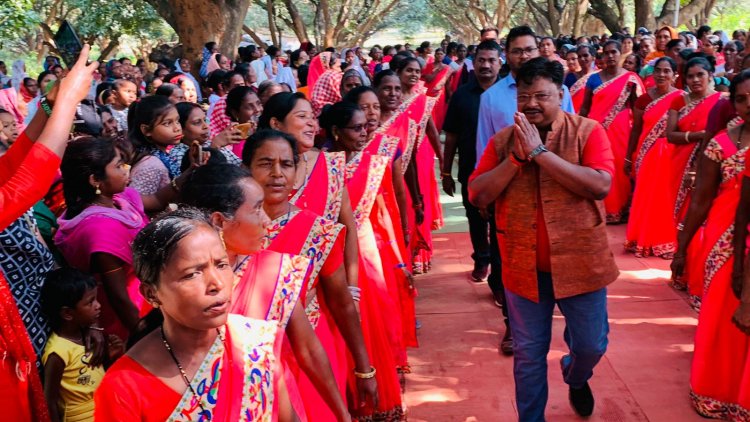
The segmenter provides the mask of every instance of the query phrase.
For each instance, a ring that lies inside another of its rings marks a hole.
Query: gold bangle
[[[355,369],[354,373],[355,377],[361,379],[370,379],[375,377],[376,373],[376,368],[375,368],[371,366],[371,371],[366,373],[362,373],[358,372]]]
[[[124,269],[124,266],[123,266],[101,273],[97,273],[101,276],[113,273]]]

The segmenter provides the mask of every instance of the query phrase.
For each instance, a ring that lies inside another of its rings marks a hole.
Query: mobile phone
[[[83,46],[79,38],[71,24],[66,20],[64,20],[54,37],[55,45],[68,69],[72,68],[78,59]]]

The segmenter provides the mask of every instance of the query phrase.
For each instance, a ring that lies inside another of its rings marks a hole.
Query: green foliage
[[[0,49],[5,49],[8,41],[15,39],[28,33],[30,29],[37,25],[39,20],[38,14],[34,11],[32,1],[30,0],[3,0],[0,4]]]

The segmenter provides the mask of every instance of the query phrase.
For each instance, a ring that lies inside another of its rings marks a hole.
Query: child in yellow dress
[[[96,325],[102,308],[97,299],[97,282],[89,275],[67,267],[49,272],[42,293],[42,304],[44,312],[48,316],[53,332],[47,342],[42,359],[44,367],[44,391],[48,404],[52,422],[62,421],[69,422],[92,421],[94,412],[94,393],[104,375],[105,356],[122,349],[122,344],[107,338],[110,348],[106,343],[104,335]]]

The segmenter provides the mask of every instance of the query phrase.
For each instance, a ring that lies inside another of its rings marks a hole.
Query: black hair
[[[230,164],[206,165],[197,168],[192,174],[182,190],[182,200],[184,204],[205,210],[209,212],[219,212],[228,217],[233,217],[239,208],[245,200],[242,189],[239,185],[240,180],[251,177],[250,173],[246,168]]]
[[[494,31],[499,37],[499,32],[500,32],[498,28],[493,26],[488,26],[490,27],[483,27],[480,31],[480,38],[482,35],[483,37],[485,33]]]
[[[610,39],[609,39],[603,44],[602,49],[603,49],[610,45],[614,45],[617,50],[621,53],[622,51],[622,43],[616,40]]]
[[[295,138],[287,133],[272,129],[266,128],[267,129],[262,129],[253,134],[245,144],[242,153],[242,161],[245,166],[249,168],[258,149],[268,141],[276,139],[281,139],[288,143],[292,151],[293,159],[296,167],[299,161],[299,158],[297,142]]]
[[[37,83],[41,91],[42,90],[46,87],[41,86],[43,80],[46,76],[51,75],[54,73],[50,71],[43,71],[38,75],[37,79]],[[101,85],[103,84],[99,84],[97,87]]]
[[[65,150],[60,167],[63,180],[63,194],[67,205],[66,218],[71,219],[79,214],[96,199],[95,188],[91,185],[89,179],[91,175],[102,181],[106,180],[106,167],[116,156],[116,151],[120,150],[122,154],[127,150],[114,140],[106,138],[83,137],[76,140],[69,142]]]
[[[730,97],[730,101],[734,104],[736,97],[736,92],[739,85],[748,80],[750,80],[750,69],[746,69],[739,73],[740,74],[735,75],[731,82],[729,89]]]
[[[228,88],[231,83],[231,79],[236,76],[240,76],[243,80],[245,79],[243,74],[237,71],[228,71],[230,72],[225,72],[222,79],[222,83],[226,89],[227,88]]]
[[[179,116],[179,122],[182,127],[184,127],[188,120],[191,113],[196,109],[200,109],[203,110],[201,106],[195,103],[189,102],[180,102],[175,105]]]
[[[531,36],[534,40],[536,44],[536,35],[534,31],[529,26],[525,25],[521,25],[513,28],[510,30],[506,38],[505,48],[508,50],[510,49],[510,44],[517,38],[524,36]]]
[[[551,61],[541,57],[537,57],[526,62],[522,65],[517,74],[517,82],[526,85],[532,85],[537,78],[543,78],[551,81],[560,88],[563,83],[564,73],[562,65],[556,61]]]
[[[677,72],[677,66],[676,62],[671,58],[665,56],[658,59],[657,59],[654,65],[654,70],[661,63],[666,61],[669,65],[673,72]]]
[[[359,86],[351,90],[343,97],[343,101],[346,101],[357,104],[360,98],[364,93],[369,92],[373,93],[373,94],[377,95],[375,90],[370,86],[366,86],[362,85],[364,86]]]
[[[207,86],[217,92],[219,85],[223,83],[225,76],[228,72],[222,69],[217,69],[210,73],[205,83]]]
[[[292,93],[282,92],[274,95],[267,101],[263,108],[263,111],[259,119],[258,126],[261,129],[266,129],[270,128],[270,124],[272,117],[282,122],[297,104],[297,102],[302,100],[307,101],[306,97],[301,93]]]
[[[279,51],[279,48],[273,45],[270,45],[266,50],[266,54],[272,58],[275,58],[276,53]]]
[[[290,67],[297,69],[298,67],[296,63],[299,59],[302,51],[301,49],[296,49],[298,50],[293,51],[290,56]]]
[[[501,53],[501,48],[499,44],[495,41],[493,40],[485,40],[487,41],[482,41],[476,48],[477,52],[481,50],[488,51],[497,51],[498,55],[502,54]]]
[[[710,73],[713,74],[715,70],[715,58],[713,64],[712,62],[713,56],[706,56],[701,53],[693,53],[692,57],[688,60],[684,67],[684,75],[688,76],[687,75],[689,69],[693,67],[698,66]]]
[[[74,309],[85,293],[97,287],[97,283],[93,276],[73,268],[67,267],[51,270],[46,276],[41,292],[41,307],[43,312],[47,317],[52,328],[57,330],[62,324],[62,320],[59,312],[64,308]]]
[[[167,97],[161,96],[146,96],[139,101],[131,104],[128,114],[128,137],[132,143],[136,150],[143,150],[152,143],[141,130],[141,125],[152,127],[157,123],[159,119],[174,107]]]
[[[395,72],[395,71],[390,69],[386,69],[376,74],[373,80],[372,86],[376,88],[379,88],[383,81],[386,77],[394,77],[398,78],[398,76]]]
[[[669,50],[675,47],[681,43],[685,44],[684,43],[681,39],[677,38],[678,39],[672,39],[668,41],[666,45],[666,49]]]
[[[579,53],[584,49],[586,49],[590,56],[592,53],[592,46],[588,44],[581,44],[577,46],[575,50],[577,54],[581,54]]]
[[[707,25],[701,25],[696,32],[696,37],[699,41],[706,33],[711,33],[711,27]]]
[[[639,74],[641,70],[643,65],[643,61],[640,55],[635,53],[631,53],[625,58],[631,57],[631,56],[635,58],[636,64],[636,69],[633,71],[637,74]]]
[[[212,227],[205,212],[191,207],[180,207],[178,210],[158,216],[142,229],[135,237],[132,244],[133,266],[135,273],[140,282],[155,286],[159,284],[160,273],[169,262],[179,242],[194,231],[202,226]]]
[[[167,97],[168,98],[173,94],[175,90],[179,89],[181,90],[183,89],[174,84],[170,83],[164,83],[158,87],[154,94],[154,95],[159,96]]]
[[[421,70],[422,66],[420,62],[414,57],[409,57],[407,56],[398,61],[395,69],[397,73],[401,73],[410,63],[417,63]]]
[[[744,50],[744,44],[741,42],[737,40],[730,40],[727,44],[727,46],[731,44],[733,44],[735,47],[738,53],[743,52]],[[726,47],[725,45],[722,49],[723,52]]]
[[[112,90],[117,91],[121,88],[122,88],[128,84],[136,85],[134,84],[136,83],[132,81],[127,79],[116,79],[112,84]]]
[[[28,77],[24,77],[22,83],[23,81],[23,85],[26,86],[29,80],[30,81],[35,82],[34,78]]]
[[[362,112],[357,103],[345,101],[341,101],[334,104],[325,106],[319,118],[320,127],[324,129],[327,135],[332,137],[332,127],[342,128],[348,125],[356,112]]]
[[[251,87],[245,86],[238,86],[229,91],[226,97],[226,107],[225,111],[226,115],[234,120],[232,112],[238,112],[242,105],[243,100],[250,94],[257,95]]]

